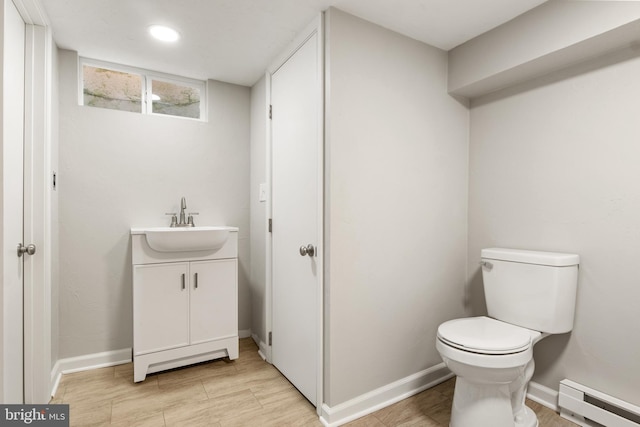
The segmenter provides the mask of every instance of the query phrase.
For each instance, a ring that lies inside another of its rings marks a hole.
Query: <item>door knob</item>
[[[310,255],[308,256],[313,257],[315,254],[315,247],[311,244],[306,245],[308,246],[301,246],[299,250],[301,256]]]
[[[17,247],[17,253],[18,257],[21,257],[25,252],[29,255],[31,255],[35,254],[36,250],[36,246],[34,244],[30,244],[25,247],[20,242]]]

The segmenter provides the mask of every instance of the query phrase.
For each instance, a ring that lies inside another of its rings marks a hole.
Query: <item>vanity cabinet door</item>
[[[190,263],[190,295],[191,301],[190,326],[191,345],[226,337],[237,336],[238,330],[237,273],[237,259],[225,259]]]
[[[177,263],[138,265],[133,265],[134,345],[134,351],[136,355],[159,351],[189,345],[189,263]]]

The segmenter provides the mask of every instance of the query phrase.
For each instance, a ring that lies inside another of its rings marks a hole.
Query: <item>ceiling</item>
[[[235,0],[42,0],[42,4],[53,28],[54,38],[59,47],[77,51],[80,56],[199,79],[209,78],[242,85],[251,86],[261,77],[269,64],[318,13],[332,6],[441,49],[448,50],[513,18],[545,2],[544,0]],[[179,30],[182,39],[172,44],[165,44],[151,39],[146,28],[153,24],[164,24]]]

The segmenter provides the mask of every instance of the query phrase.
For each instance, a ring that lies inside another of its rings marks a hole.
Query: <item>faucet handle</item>
[[[193,215],[199,215],[199,213],[195,212],[189,212],[188,215],[187,223],[192,227],[196,227],[195,226],[193,218]]]
[[[171,217],[171,222],[170,227],[176,227],[177,225],[177,213],[165,213],[165,215],[170,215]]]

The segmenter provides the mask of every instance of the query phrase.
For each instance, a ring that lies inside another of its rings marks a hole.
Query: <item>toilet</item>
[[[490,248],[481,250],[481,265],[488,316],[454,319],[440,325],[437,333],[436,346],[446,366],[457,376],[452,406],[450,427],[535,427],[539,424],[535,413],[525,405],[527,386],[534,372],[533,346],[548,335],[566,333],[572,331],[578,278],[579,255],[572,254],[497,248]]]

